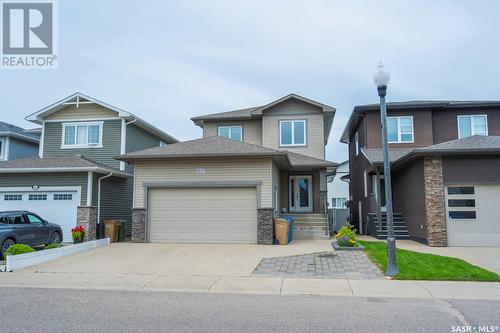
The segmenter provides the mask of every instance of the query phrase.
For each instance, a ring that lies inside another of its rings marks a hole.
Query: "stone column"
[[[142,243],[146,242],[146,208],[132,208],[132,242],[137,243]]]
[[[83,226],[84,230],[84,241],[95,240],[97,237],[96,233],[97,225],[97,207],[93,206],[77,206],[77,226]]]
[[[424,156],[424,173],[425,195],[426,216],[427,232],[427,237],[428,245],[437,247],[442,246],[447,246],[446,222],[445,207],[445,199],[443,177],[441,156]]]
[[[272,245],[274,236],[273,223],[273,208],[258,208],[257,211],[258,226],[257,227],[257,243],[263,245]]]

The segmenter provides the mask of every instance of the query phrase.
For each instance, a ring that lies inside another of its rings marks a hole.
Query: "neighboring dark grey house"
[[[34,156],[38,156],[39,150],[39,142],[40,138],[39,134],[28,131],[20,127],[3,122],[0,121],[0,161],[14,160]]]
[[[61,225],[64,233],[64,241],[71,241],[70,229],[78,223],[84,225],[87,231],[87,238],[95,238],[98,231],[102,232],[102,222],[108,218],[123,219],[129,222],[126,233],[131,234],[130,228],[132,200],[133,166],[117,161],[114,157],[133,151],[177,142],[176,139],[138,117],[130,113],[80,93],[76,93],[26,117],[26,119],[42,127],[41,132],[39,156],[7,162],[0,163],[0,211],[5,210],[22,209],[32,211],[53,222]]]
[[[500,101],[413,101],[388,103],[388,136],[390,152],[393,198],[396,228],[396,235],[402,238],[410,238],[424,242],[431,246],[500,246],[500,240],[500,126]],[[355,106],[340,141],[349,144],[350,184],[350,206],[352,223],[360,230],[379,237],[386,237],[383,162],[379,104]]]

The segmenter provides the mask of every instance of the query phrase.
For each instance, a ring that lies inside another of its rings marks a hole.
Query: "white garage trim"
[[[30,191],[34,193],[39,192],[53,192],[76,191],[80,204],[81,202],[81,186],[63,186],[57,187],[45,186],[41,186],[39,189],[35,190],[31,187],[0,187],[0,192],[26,192]]]
[[[145,199],[146,221],[144,233],[145,233],[145,242],[150,242],[150,234],[149,230],[150,226],[149,201],[150,200],[149,189],[159,189],[166,188],[164,189],[187,188],[256,188],[256,209],[260,209],[260,189],[262,182],[259,180],[243,180],[241,181],[204,181],[200,182],[188,181],[162,182],[153,182],[143,183]]]

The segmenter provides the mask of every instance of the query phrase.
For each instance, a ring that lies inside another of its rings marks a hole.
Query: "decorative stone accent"
[[[258,208],[257,211],[257,217],[258,221],[257,230],[257,243],[263,245],[272,245],[273,243],[274,232],[273,227],[273,208]]]
[[[427,239],[428,245],[437,247],[442,246],[447,246],[446,222],[445,207],[445,199],[442,166],[442,161],[440,156],[424,156],[424,172],[425,194],[426,217],[427,231]]]
[[[84,241],[96,240],[97,236],[96,234],[97,222],[97,207],[93,206],[77,206],[77,226],[83,226],[84,230],[85,230],[84,235]]]
[[[132,208],[132,242],[139,243],[146,242],[146,236],[145,232],[146,228],[146,208]]]

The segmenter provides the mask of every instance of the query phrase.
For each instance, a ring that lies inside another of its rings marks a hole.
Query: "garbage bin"
[[[275,229],[276,238],[279,242],[280,245],[284,245],[288,244],[288,234],[289,224],[287,220],[279,218],[275,218],[277,219],[274,219]]]
[[[289,244],[293,239],[293,237],[294,223],[295,219],[293,216],[285,215],[281,217],[286,220],[289,224],[288,240]]]
[[[106,238],[110,238],[110,242],[117,242],[118,240],[119,224],[114,220],[106,220],[104,221],[105,227],[105,236]]]
[[[116,223],[117,221],[119,225],[118,240],[120,242],[126,241],[125,240],[125,229],[126,221],[124,220],[117,220]]]

